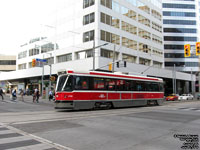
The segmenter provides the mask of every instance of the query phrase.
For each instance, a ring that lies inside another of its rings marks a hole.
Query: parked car
[[[170,94],[170,95],[166,97],[166,101],[173,101],[178,100],[178,97],[180,97],[176,94]]]
[[[193,100],[194,98],[195,97],[191,94],[182,94],[181,97],[180,95],[178,99],[181,100]]]

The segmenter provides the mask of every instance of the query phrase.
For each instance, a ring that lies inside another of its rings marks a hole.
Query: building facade
[[[164,40],[165,62],[165,67],[170,69],[174,69],[174,66],[177,71],[192,72],[198,72],[199,70],[199,59],[195,52],[195,45],[199,38],[198,37],[198,32],[199,26],[198,22],[199,18],[198,1],[194,0],[163,0],[163,24]],[[191,57],[184,57],[184,45],[186,44],[190,44],[191,46]]]
[[[116,0],[77,0],[75,1],[65,1],[56,14],[57,20],[51,24],[57,32],[49,38],[45,38],[31,41],[22,47],[22,51],[18,54],[17,63],[17,70],[26,69],[31,68],[31,59],[37,57],[42,58],[43,53],[47,57],[51,56],[45,54],[47,51],[52,53],[53,58],[53,63],[65,63],[69,61],[83,60],[90,59],[95,55],[95,67],[90,65],[85,66],[86,70],[94,69],[99,69],[108,70],[108,67],[100,68],[113,61],[114,52],[115,54],[115,60],[127,61],[127,63],[133,63],[161,68],[164,67],[162,31],[162,21],[161,0],[147,0],[128,0],[124,1]],[[47,45],[51,43],[56,43],[57,49],[55,50]],[[100,47],[95,49],[95,53],[93,53],[93,47]],[[109,43],[105,46],[100,46],[106,43]],[[52,41],[49,43],[46,41]]]

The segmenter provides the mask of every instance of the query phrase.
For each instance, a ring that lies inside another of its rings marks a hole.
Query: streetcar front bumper
[[[70,109],[74,108],[74,106],[73,101],[62,101],[56,100],[55,103],[55,109]]]

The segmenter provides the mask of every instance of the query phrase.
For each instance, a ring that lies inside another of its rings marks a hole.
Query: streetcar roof
[[[144,80],[149,81],[160,82],[164,81],[160,78],[149,77],[134,75],[129,75],[118,73],[117,74],[115,73],[102,72],[96,71],[92,71],[85,73],[74,72],[73,70],[69,70],[65,73],[73,75],[75,75],[87,76],[98,77],[114,78],[132,79],[133,80]]]

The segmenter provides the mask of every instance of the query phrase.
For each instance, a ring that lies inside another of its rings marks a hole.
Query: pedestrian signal
[[[200,42],[196,42],[196,55],[200,55]]]
[[[32,59],[32,67],[36,67],[36,59]]]
[[[184,44],[184,57],[190,57],[191,56],[190,51],[190,44],[186,44],[185,46]]]
[[[112,63],[109,63],[109,71],[112,71]]]

